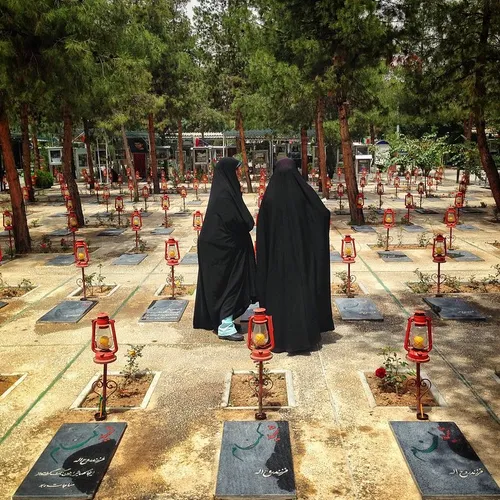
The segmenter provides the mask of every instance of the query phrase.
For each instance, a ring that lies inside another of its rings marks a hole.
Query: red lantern
[[[395,223],[395,213],[393,209],[389,208],[384,211],[383,220],[383,224],[386,229],[388,229],[394,227]]]
[[[109,188],[108,186],[104,186],[102,195],[104,200],[107,201],[109,200],[110,194]]]
[[[342,183],[339,183],[337,186],[337,194],[340,199],[343,195],[344,197],[344,187]]]
[[[377,189],[376,187],[377,193],[380,197],[381,196],[384,194],[384,186],[380,181],[377,185]]]
[[[447,227],[455,227],[457,224],[457,213],[455,208],[454,207],[450,207],[446,209],[444,220]]]
[[[81,240],[77,240],[75,244],[74,250],[75,262],[76,266],[82,268],[88,266],[89,262],[89,254],[88,247],[85,241]]]
[[[169,210],[170,206],[170,202],[169,197],[168,195],[164,194],[161,199],[161,204],[162,210],[166,211]]]
[[[133,182],[134,181],[130,180],[128,182],[128,189],[131,191],[133,191],[134,187]]]
[[[137,231],[141,230],[142,226],[142,218],[141,214],[138,210],[134,210],[131,217],[131,226],[132,230],[137,232]]]
[[[404,348],[407,352],[407,360],[418,363],[425,363],[430,360],[429,353],[432,349],[433,345],[432,327],[431,318],[426,316],[425,311],[418,310],[408,319],[404,342]]]
[[[399,176],[396,176],[394,179],[394,186],[395,188],[399,188],[400,186],[400,180]]]
[[[92,340],[91,347],[93,352],[95,353],[94,362],[100,364],[107,364],[116,361],[116,353],[118,350],[118,346],[115,327],[115,320],[110,319],[107,313],[99,313],[97,319],[92,320]]]
[[[141,179],[140,178],[139,173],[136,169],[135,174],[136,181],[137,180]]]
[[[74,211],[70,211],[68,215],[68,229],[73,233],[75,233],[78,229],[78,222],[77,217]]]
[[[447,251],[446,238],[441,234],[439,234],[434,238],[432,252],[433,261],[437,263],[442,263],[446,262]]]
[[[199,182],[197,178],[195,178],[193,182],[193,188],[196,192],[199,188]]]
[[[380,183],[382,179],[382,177],[380,171],[377,171],[375,178],[375,182]]]
[[[266,314],[266,308],[256,308],[254,311],[254,315],[249,318],[248,327],[247,346],[251,351],[251,359],[256,362],[267,361],[273,357],[271,352],[275,345],[274,336],[274,331],[272,317]]]
[[[341,249],[341,255],[343,262],[347,263],[351,263],[355,262],[355,259],[357,255],[356,250],[355,244],[355,240],[350,235],[346,235],[342,240]]]
[[[259,197],[263,197],[265,192],[265,186],[260,185],[258,191],[258,195]]]
[[[427,180],[427,185],[430,187],[432,187],[434,183],[433,179],[431,178],[433,177],[428,177]]]
[[[467,190],[467,184],[463,179],[459,184],[459,192],[463,193],[465,196],[465,194]]]
[[[122,196],[117,196],[115,199],[115,210],[118,212],[122,212],[124,208],[124,201]]]
[[[144,199],[147,199],[149,196],[149,187],[146,185],[144,185],[142,189],[142,195]]]
[[[367,181],[365,176],[362,176],[360,179],[360,187],[362,188],[366,187]]]
[[[101,187],[100,188],[100,183],[96,181],[94,185],[94,187],[95,191],[99,191]]]
[[[74,210],[73,202],[71,197],[69,197],[65,199],[65,202],[68,213],[69,212],[73,210]]]
[[[123,182],[123,178],[122,175],[118,175],[117,181],[120,186]]]
[[[199,231],[197,232],[201,231],[203,223],[203,216],[201,212],[202,211],[197,210],[193,215],[193,226],[194,230]]]
[[[29,191],[27,187],[25,186],[23,187],[22,188],[22,192],[24,200],[27,201],[29,200]]]
[[[410,181],[411,177],[411,173],[410,171],[406,171],[405,174],[405,179],[408,181]]]
[[[180,194],[182,198],[186,198],[187,194],[187,191],[185,187],[183,185],[180,190]]]
[[[169,266],[175,266],[179,264],[180,255],[178,241],[172,237],[165,241],[165,258]]]
[[[70,192],[66,184],[63,184],[61,187],[61,191],[64,198],[66,199],[71,197]]]
[[[364,194],[362,193],[358,193],[356,199],[356,205],[358,209],[363,209],[364,205],[364,199],[365,201]]]
[[[458,209],[463,207],[464,205],[464,193],[459,191],[459,192],[456,193],[455,198],[455,207],[458,208]]]
[[[161,190],[164,192],[166,192],[168,188],[168,185],[166,181],[164,180],[162,180],[161,185]]]
[[[425,191],[425,186],[423,182],[420,182],[417,187],[418,193],[419,195],[423,195]]]
[[[6,210],[3,213],[3,224],[4,228],[6,231],[10,231],[14,229],[13,228],[12,215],[10,211]]]
[[[405,207],[408,209],[413,208],[414,204],[414,201],[413,196],[411,193],[407,193],[405,196]]]

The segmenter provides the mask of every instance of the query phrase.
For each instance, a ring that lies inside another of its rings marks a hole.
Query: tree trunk
[[[5,103],[1,94],[0,96],[0,145],[2,152],[6,173],[7,180],[9,185],[10,198],[12,207],[13,229],[16,252],[22,254],[29,252],[31,249],[31,241],[27,221],[24,202],[21,188],[13,154],[8,118],[5,109]]]
[[[89,122],[87,119],[83,119],[84,128],[85,144],[87,156],[87,167],[90,180],[90,189],[94,189],[95,181],[94,169],[94,165],[91,144],[91,140]]]
[[[158,165],[156,151],[155,137],[154,120],[154,116],[151,112],[148,117],[148,128],[150,148],[150,157],[152,172],[154,190],[155,195],[160,193],[160,188],[158,174]]]
[[[63,175],[69,191],[73,204],[75,214],[80,228],[85,227],[85,221],[82,209],[80,197],[77,184],[72,169],[72,120],[71,111],[66,102],[63,106],[63,150],[62,154],[63,168]]]
[[[375,127],[373,123],[370,123],[369,127],[370,133],[370,138],[371,148],[373,148],[372,157],[372,166],[376,165],[375,164],[375,154],[376,156],[375,149],[375,139],[376,141],[375,132]]]
[[[324,136],[323,120],[324,118],[324,100],[320,95],[317,99],[316,114],[316,133],[318,148],[318,159],[321,183],[322,185],[322,193],[324,198],[329,198],[329,191],[327,185],[327,179],[326,158]]]
[[[29,137],[29,118],[28,103],[21,103],[21,123],[22,145],[22,159],[25,185],[28,189],[30,203],[35,201],[31,175],[31,159]]]
[[[356,177],[353,160],[352,143],[349,129],[348,116],[348,104],[344,101],[337,104],[341,138],[343,159],[343,164],[346,186],[347,195],[348,199],[351,218],[351,222],[356,225],[361,225],[365,224],[363,210],[357,207],[356,199],[358,194],[358,190]]]
[[[486,100],[486,86],[484,80],[484,74],[488,51],[488,41],[492,12],[490,0],[483,0],[483,11],[482,26],[477,53],[478,54],[475,72],[474,93],[474,111],[477,133],[478,147],[482,166],[487,176],[494,200],[498,209],[500,210],[500,176],[488,146],[485,129],[484,103]]]
[[[32,124],[32,138],[34,154],[34,167],[35,171],[41,169],[41,160],[40,151],[37,138],[37,130],[36,125]]]
[[[183,145],[182,124],[182,122],[180,118],[179,118],[177,122],[178,134],[178,163],[179,173],[181,177],[184,175],[184,164]]]
[[[125,157],[126,165],[130,170],[132,180],[134,188],[134,202],[139,202],[139,197],[138,186],[136,177],[135,172],[135,168],[132,159],[131,154],[126,136],[126,133],[124,125],[122,125],[121,130],[123,146],[125,153]]]
[[[471,141],[472,139],[472,126],[474,122],[474,114],[471,112],[469,115],[468,119],[463,121],[464,135],[464,136],[467,141]]]
[[[237,128],[239,135],[239,141],[241,150],[242,160],[242,166],[245,176],[247,184],[247,193],[253,193],[252,185],[249,171],[245,137],[244,126],[243,118],[240,110],[238,110],[236,119],[237,123]]]
[[[304,125],[301,129],[301,170],[302,176],[307,183],[308,180],[308,167],[307,146],[308,140],[307,133],[307,129]]]

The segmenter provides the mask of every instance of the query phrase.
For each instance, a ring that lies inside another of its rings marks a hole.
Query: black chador
[[[236,173],[239,162],[233,158],[222,158],[215,168],[209,201],[198,243],[198,254],[199,268],[193,324],[195,328],[208,329],[218,331],[219,337],[231,340],[242,340],[243,336],[237,333],[232,321],[242,314],[256,297],[255,274],[255,258],[250,233],[254,225],[253,218],[244,203]]]
[[[320,333],[334,329],[331,306],[329,230],[330,214],[315,192],[301,177],[292,159],[282,159],[277,164],[262,201],[258,217],[257,236],[257,286],[260,305],[273,317],[275,340],[275,352],[292,352],[310,351],[320,344],[321,338]]]

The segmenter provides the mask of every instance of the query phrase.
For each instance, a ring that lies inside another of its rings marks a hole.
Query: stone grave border
[[[221,408],[229,410],[255,410],[259,408],[256,406],[229,406],[229,403],[231,384],[233,374],[236,375],[249,375],[256,372],[249,370],[233,370],[230,372],[226,373],[224,381],[224,391],[223,389]],[[297,405],[295,398],[293,387],[293,379],[291,370],[277,369],[275,370],[269,370],[269,374],[283,374],[285,377],[287,396],[288,405],[279,407],[273,406],[263,406],[264,409],[271,410],[290,409],[296,407]]]
[[[171,290],[171,285],[169,285],[166,283],[164,283],[157,288],[154,294],[155,297],[165,297],[165,295],[162,295],[162,291],[166,288],[169,288],[167,289]],[[183,286],[193,286],[196,284],[194,283],[183,283]],[[190,296],[193,297],[195,292],[192,292],[194,293],[188,296]]]
[[[461,298],[472,297],[476,295],[492,295],[497,296],[500,292],[500,291],[495,292],[495,291],[486,292],[475,290],[476,291],[450,292],[443,292],[443,298]],[[409,283],[419,283],[415,281],[403,281],[402,283],[406,289],[410,291],[413,295],[422,296],[427,295],[432,296],[429,298],[436,298],[435,295],[436,286],[437,285],[433,284],[433,288],[434,292],[430,291],[431,292],[420,293],[414,292],[408,284]],[[463,271],[457,270],[451,272],[461,272]],[[468,261],[471,262],[480,262],[478,261]],[[464,282],[462,283],[466,284],[469,282]],[[444,284],[446,285],[446,281]]]
[[[365,373],[373,373],[376,371],[366,369],[357,371],[363,388],[369,404],[370,408],[387,408],[394,409],[398,408],[403,409],[408,408],[416,410],[416,406],[393,406],[377,405],[376,401],[370,388]],[[437,403],[437,406],[424,406],[425,410],[431,411],[435,408],[441,408],[449,406],[439,390],[429,377],[428,377],[424,371],[421,371],[421,378],[428,378],[432,383],[430,391]],[[409,370],[402,370],[398,373],[408,373]]]
[[[140,406],[136,406],[132,407],[128,406],[108,406],[109,413],[116,412],[122,412],[130,410],[142,410],[146,409],[148,405],[162,373],[161,371],[151,371],[153,378]],[[92,408],[88,407],[84,408],[80,406],[91,391],[92,385],[103,374],[100,372],[94,375],[87,384],[70,407],[68,408],[71,410],[86,411],[98,411],[97,407]],[[123,376],[121,372],[117,371],[110,371],[107,376]]]
[[[0,396],[0,401],[7,397],[15,388],[23,382],[28,375],[28,372],[15,372],[11,373],[0,373],[0,376],[20,376],[20,378],[13,384],[3,393]]]
[[[8,301],[24,299],[30,294],[40,287],[42,285],[34,285],[33,288],[24,294],[20,296],[12,297],[8,297],[1,299],[0,300],[3,301]],[[18,287],[16,286],[7,286],[9,287],[4,287],[4,289],[18,289]]]
[[[114,287],[105,295],[103,295],[99,297],[93,297],[97,299],[108,297],[114,294],[121,286],[120,284],[104,284],[101,286],[109,286]],[[78,294],[82,292],[84,288],[80,287],[79,287],[74,290],[68,295],[67,294],[67,298],[77,298]],[[96,287],[100,286],[101,285],[96,285]]]

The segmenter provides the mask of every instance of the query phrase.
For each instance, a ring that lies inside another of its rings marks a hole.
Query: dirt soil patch
[[[121,375],[114,375],[108,376],[108,381],[112,381],[116,383],[118,387],[116,391],[110,395],[107,401],[107,407],[133,407],[140,406],[152,382],[154,375],[149,372],[141,377],[131,380],[129,384],[125,384],[125,377]],[[99,404],[99,395],[91,391],[81,404],[80,408],[96,408]]]
[[[331,293],[334,295],[346,295],[346,292],[343,285],[342,284],[332,283],[331,286]],[[352,284],[351,285],[351,292],[355,295],[359,295],[363,294],[363,292],[359,286],[358,284],[354,283]]]
[[[175,296],[180,297],[188,295],[192,295],[195,291],[198,285],[193,284],[177,285],[176,283],[175,290]],[[166,284],[162,289],[159,294],[161,296],[171,296],[171,285]]]
[[[0,376],[0,396],[5,392],[14,384],[21,378],[21,375],[2,375],[4,376]]]
[[[0,299],[21,297],[30,291],[34,289],[34,287],[12,287],[6,286],[8,287],[4,287],[0,288]]]
[[[87,285],[86,288],[86,297],[101,297],[105,296],[112,290],[117,286],[115,285],[110,285],[96,286],[92,287]],[[83,296],[83,289],[81,289],[79,293],[75,294],[75,297]]]
[[[257,394],[254,390],[255,385],[253,384],[254,374],[233,374],[231,380],[231,386],[228,407],[254,407],[258,406],[258,399]],[[286,379],[284,373],[270,373],[268,375],[272,383],[270,387],[264,386],[263,399],[263,405],[266,406],[280,407],[288,405]]]
[[[408,386],[403,385],[398,394],[395,392],[389,392],[382,384],[382,380],[371,373],[365,373],[365,377],[376,402],[377,406],[401,406],[405,407],[410,406],[416,406],[416,388],[410,382],[415,380],[415,377],[409,376],[407,380]],[[440,406],[434,398],[431,392],[429,392],[423,396],[422,400],[423,406]]]
[[[464,282],[458,287],[451,287],[445,283],[441,284],[440,291],[443,293],[451,294],[466,293],[500,293],[500,284],[496,284],[492,283],[483,285],[478,285],[474,284],[473,287],[470,283]],[[417,282],[410,282],[406,285],[415,293],[429,293],[438,290],[436,285],[426,288]]]

